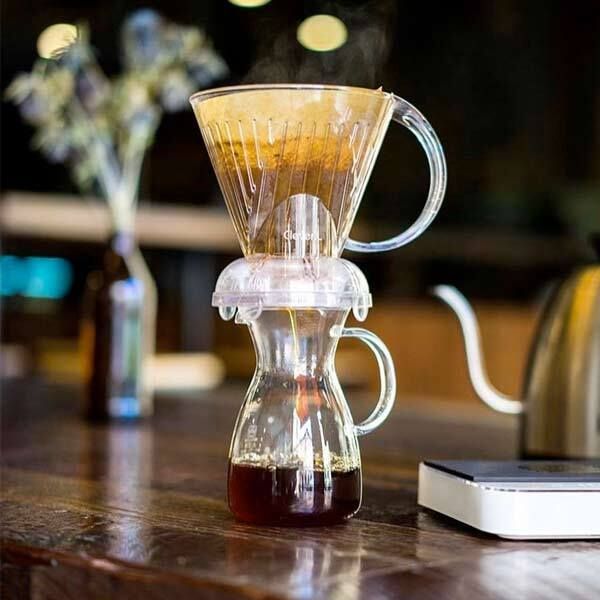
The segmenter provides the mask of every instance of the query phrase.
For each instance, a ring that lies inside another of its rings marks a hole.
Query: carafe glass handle
[[[380,426],[389,414],[394,404],[396,393],[396,377],[392,358],[389,351],[380,338],[370,331],[362,328],[334,328],[333,334],[342,337],[349,337],[358,339],[365,343],[373,352],[378,363],[380,378],[380,394],[376,407],[366,420],[354,426],[354,430],[357,436],[366,435]]]
[[[427,200],[418,218],[408,229],[396,236],[383,241],[373,242],[361,242],[350,239],[345,243],[345,249],[360,252],[381,252],[395,249],[414,241],[430,225],[440,208],[445,194],[447,179],[447,171],[445,158],[442,147],[434,130],[422,114],[408,102],[394,95],[394,105],[392,119],[403,125],[415,135],[425,151],[430,169],[430,186]]]

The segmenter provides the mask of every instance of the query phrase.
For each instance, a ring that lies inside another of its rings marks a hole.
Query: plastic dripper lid
[[[256,318],[263,309],[306,308],[335,309],[352,309],[356,318],[360,321],[364,320],[372,304],[372,300],[367,281],[360,269],[349,261],[335,257],[321,257],[314,259],[295,259],[266,255],[254,255],[234,261],[226,267],[219,276],[212,300],[213,306],[218,307],[223,319],[231,319],[238,310],[247,319]]]

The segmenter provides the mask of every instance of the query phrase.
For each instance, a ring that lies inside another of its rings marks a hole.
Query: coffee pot
[[[446,185],[446,167],[443,152],[433,129],[421,114],[407,102],[387,92],[339,86],[282,84],[232,87],[206,91],[192,96],[191,102],[244,256],[227,266],[218,278],[212,301],[222,318],[247,326],[256,352],[256,369],[238,416],[230,447],[228,481],[229,508],[239,521],[272,525],[320,525],[338,523],[350,518],[360,508],[362,493],[361,468],[358,438],[379,427],[393,408],[396,387],[393,361],[383,342],[367,329],[344,326],[351,311],[358,322],[365,320],[372,302],[367,281],[358,267],[340,256],[345,248],[365,252],[386,251],[410,243],[427,228],[440,208]],[[414,134],[427,155],[431,173],[429,193],[419,216],[410,228],[385,241],[357,242],[348,237],[388,125],[392,121],[400,123]],[[380,373],[380,393],[373,412],[364,422],[355,424],[335,371],[334,358],[339,339],[350,336],[365,343],[374,355]]]
[[[473,310],[463,295],[451,286],[441,285],[434,288],[432,293],[452,308],[459,320],[464,338],[469,374],[473,387],[482,401],[499,412],[522,415],[521,452],[525,458],[600,458],[600,263],[580,267],[552,291],[546,302],[530,352],[523,389],[523,399],[513,399],[496,390],[487,377],[481,350],[481,340],[478,324]]]
[[[247,326],[256,352],[256,369],[237,419],[230,448],[228,486],[230,508],[238,519],[256,524],[307,525],[334,524],[351,516],[359,509],[362,493],[360,457],[357,437],[369,433],[382,424],[393,407],[396,387],[394,367],[389,351],[375,334],[363,328],[344,326],[350,311],[359,322],[366,318],[372,300],[365,277],[352,262],[327,256],[316,260],[255,256],[234,261],[219,275],[212,303],[218,307],[222,316]],[[343,337],[359,339],[372,351],[379,367],[381,387],[379,397],[371,416],[355,425],[335,370],[334,357],[339,340]]]

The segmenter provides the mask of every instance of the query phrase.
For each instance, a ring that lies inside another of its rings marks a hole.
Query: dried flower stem
[[[36,61],[31,72],[18,75],[6,91],[6,96],[18,105],[24,118],[37,129],[34,142],[52,161],[69,163],[76,181],[85,191],[95,182],[108,203],[114,227],[119,230],[133,230],[144,154],[151,145],[163,111],[176,111],[188,106],[187,99],[199,84],[204,85],[227,74],[227,66],[212,48],[208,39],[200,29],[170,23],[152,10],[145,9],[136,12],[127,19],[123,27],[124,73],[110,80],[103,73],[90,46],[88,28],[84,25],[79,26],[77,38],[70,46],[58,49],[54,58]]]

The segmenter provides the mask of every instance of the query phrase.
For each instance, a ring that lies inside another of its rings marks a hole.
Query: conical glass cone
[[[261,253],[294,257],[339,256],[347,239],[367,182],[393,111],[393,96],[381,91],[330,86],[280,86],[248,86],[208,91],[193,95],[191,102],[243,251],[245,255]]]

